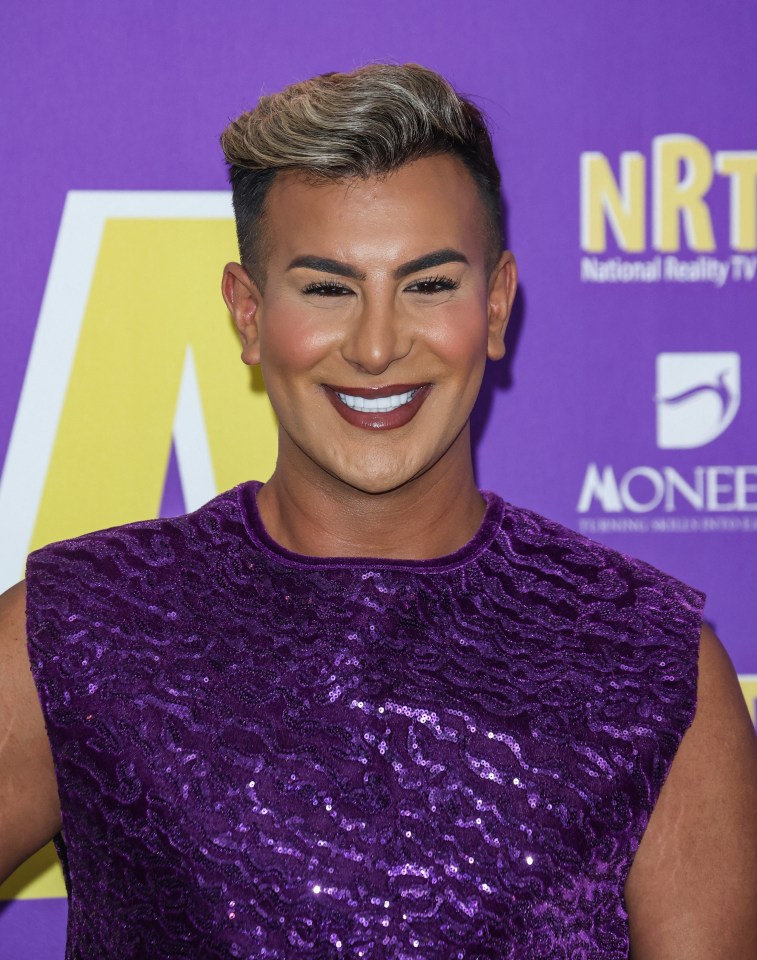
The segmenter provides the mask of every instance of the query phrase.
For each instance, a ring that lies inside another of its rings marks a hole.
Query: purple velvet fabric
[[[68,958],[298,958],[444,960],[483,958],[627,958],[629,948],[623,884],[671,761],[694,712],[702,594],[643,563],[619,554],[486,491],[486,515],[474,538],[452,555],[428,561],[304,557],[282,548],[267,535],[256,508],[256,482],[231,489],[189,516],[131,524],[49,546],[30,555],[27,570],[29,649],[59,778],[63,833],[58,842],[69,884]]]

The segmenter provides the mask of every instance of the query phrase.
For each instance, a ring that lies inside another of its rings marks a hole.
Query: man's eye
[[[458,289],[460,285],[459,281],[453,280],[452,278],[444,276],[436,276],[416,281],[407,288],[411,292],[415,292],[427,295]]]
[[[314,294],[319,296],[332,297],[343,296],[352,292],[349,288],[335,281],[328,281],[323,281],[313,282],[305,286],[302,291],[305,294]]]

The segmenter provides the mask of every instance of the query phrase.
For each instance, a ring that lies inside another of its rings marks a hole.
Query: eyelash
[[[344,285],[332,280],[326,280],[308,283],[301,291],[305,294],[317,294],[327,296],[352,292]]]
[[[416,292],[431,295],[442,292],[455,290],[459,288],[460,282],[444,275],[438,275],[415,281],[406,289]],[[352,292],[345,285],[333,280],[324,280],[309,283],[302,290],[302,294],[314,294],[322,296],[337,296]],[[412,287],[418,287],[415,291],[411,290]],[[433,286],[437,289],[427,289]],[[426,287],[425,291],[420,289]]]

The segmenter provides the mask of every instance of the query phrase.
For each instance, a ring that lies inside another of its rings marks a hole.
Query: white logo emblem
[[[657,356],[656,371],[657,446],[662,449],[688,449],[706,445],[724,433],[734,419],[740,404],[740,357],[736,352],[703,353],[662,353]]]

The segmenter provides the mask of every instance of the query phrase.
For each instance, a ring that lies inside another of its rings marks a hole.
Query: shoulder
[[[657,579],[661,577],[669,579],[668,575],[649,563],[593,540],[563,524],[538,513],[531,509],[505,502],[501,526],[502,531],[516,551],[524,554],[537,553],[547,553],[556,561],[585,568],[587,573],[594,569],[632,571],[642,578]]]
[[[626,883],[626,897],[635,959],[650,960],[680,954],[694,960],[745,960],[757,955],[757,902],[753,894],[757,884],[757,741],[732,664],[722,645],[709,626],[702,627],[698,663],[697,701],[694,719],[681,742],[643,836]]]
[[[166,643],[190,623],[200,623],[211,602],[222,603],[228,584],[237,579],[243,541],[236,487],[185,516],[124,524],[50,544],[29,554],[26,566],[26,631],[31,668],[47,715],[70,702],[85,702],[88,682],[99,682],[93,674],[117,676],[126,663],[139,658],[151,637]]]
[[[704,593],[649,563],[592,540],[562,524],[526,508],[504,502],[504,508],[496,544],[516,570],[528,571],[550,581],[565,599],[579,600],[585,611],[591,608],[598,614],[614,605],[628,623],[636,616],[649,623],[665,621],[674,630],[680,627],[689,635],[694,625],[697,636],[705,600]]]
[[[170,594],[200,595],[208,577],[208,569],[233,563],[235,554],[232,546],[243,542],[237,487],[219,495],[195,511],[178,517],[147,520],[120,525],[49,544],[30,553],[26,563],[26,613],[28,634],[32,648],[56,646],[63,635],[73,635],[81,626],[80,617],[95,621],[126,616],[140,618],[165,602],[170,609]]]
[[[239,488],[235,487],[220,494],[196,510],[177,517],[151,519],[127,523],[83,534],[76,537],[50,543],[30,553],[27,559],[27,589],[31,590],[38,579],[43,579],[46,572],[64,571],[72,576],[71,583],[80,577],[122,575],[124,571],[118,567],[118,562],[125,557],[154,566],[169,562],[178,549],[198,547],[221,539],[240,524],[238,501]]]

